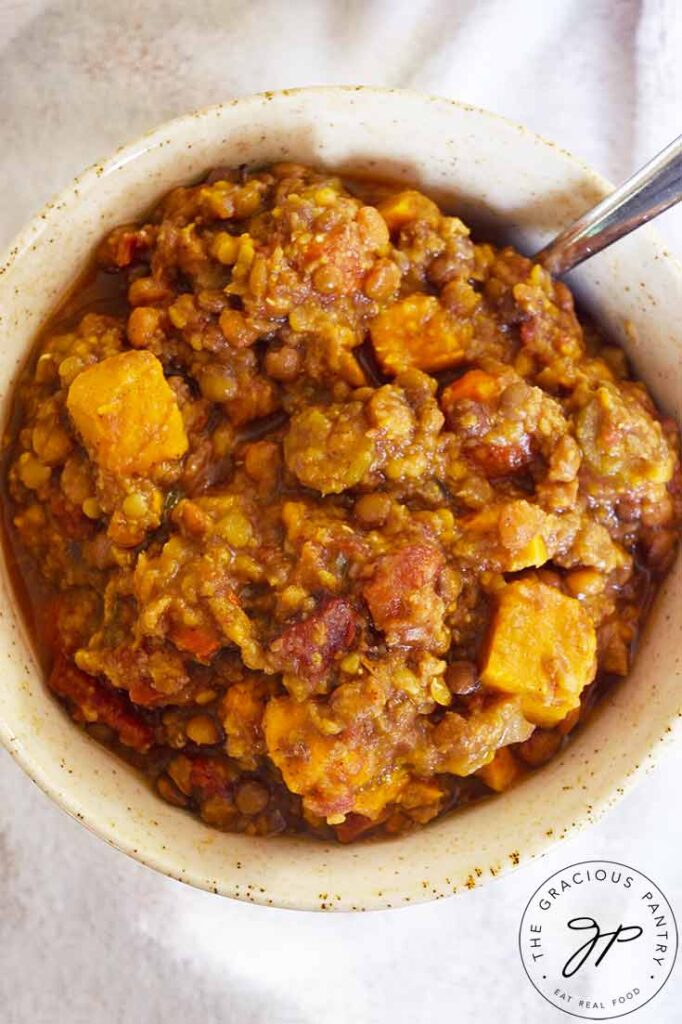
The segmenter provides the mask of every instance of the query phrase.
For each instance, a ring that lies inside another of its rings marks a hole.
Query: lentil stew
[[[492,791],[502,791],[551,758],[612,682],[628,672],[637,636],[655,588],[674,558],[681,513],[678,431],[630,374],[623,352],[576,314],[569,289],[513,249],[474,243],[466,226],[416,190],[346,180],[297,165],[279,164],[257,172],[220,168],[198,185],[174,189],[143,222],[116,228],[99,247],[95,265],[42,335],[19,383],[6,450],[6,531],[51,689],[84,728],[148,774],[165,800],[197,812],[212,827],[261,835],[302,830],[347,842],[369,833],[397,834]]]

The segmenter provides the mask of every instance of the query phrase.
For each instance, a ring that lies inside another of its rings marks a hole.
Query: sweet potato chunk
[[[287,788],[303,797],[304,806],[312,813],[326,817],[331,824],[338,824],[350,811],[375,820],[389,803],[396,799],[408,778],[407,772],[396,764],[390,739],[376,728],[382,717],[382,708],[374,702],[371,690],[352,686],[340,687],[346,692],[345,699],[350,707],[332,718],[322,717],[322,709],[308,701],[299,703],[288,697],[271,699],[267,704],[263,724],[269,757],[281,771]]]
[[[524,500],[519,500],[491,505],[463,521],[464,531],[457,545],[457,553],[462,557],[468,557],[504,572],[516,572],[531,567],[539,567],[548,560],[548,548],[541,531],[547,516],[540,508]]]
[[[179,458],[187,451],[188,443],[182,419],[174,394],[164,377],[161,363],[151,352],[133,350],[114,355],[86,369],[75,378],[69,390],[67,401],[68,409],[90,455],[102,469],[118,475],[136,474],[144,475],[158,463]]]
[[[534,578],[528,578],[511,583],[502,591],[493,620],[481,676],[485,685],[505,693],[520,695],[524,716],[536,725],[552,727],[578,706],[581,691],[595,676],[596,637],[594,626],[579,601]]]
[[[406,297],[387,308],[374,319],[369,327],[378,362],[386,373],[395,375],[411,368],[427,371],[436,371],[455,365],[463,360],[473,332],[472,324],[455,320],[442,306],[436,297],[418,293]]]
[[[487,786],[497,792],[503,792],[511,786],[521,773],[521,766],[508,747],[502,747],[496,753],[492,761],[480,769],[477,774]]]
[[[408,189],[390,196],[379,203],[377,207],[390,232],[397,232],[407,224],[417,220],[424,220],[433,226],[438,224],[441,215],[437,205],[430,199],[416,190]]]
[[[499,396],[501,389],[500,379],[485,371],[478,369],[473,369],[451,383],[443,392],[441,399],[441,403],[445,412],[449,414],[455,403],[465,399],[482,404],[490,403]]]

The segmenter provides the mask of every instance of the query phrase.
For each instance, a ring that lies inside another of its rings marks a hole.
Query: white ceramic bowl
[[[600,707],[563,754],[512,791],[438,821],[407,837],[345,847],[294,838],[261,839],[220,833],[161,801],[137,774],[78,729],[45,690],[4,564],[0,565],[0,738],[34,781],[62,807],[111,844],[168,875],[215,892],[260,903],[292,908],[351,909],[381,908],[436,898],[482,883],[541,852],[570,831],[595,820],[655,758],[661,741],[680,714],[680,570],[670,576],[652,614],[632,674]],[[0,272],[0,392],[6,417],[13,378],[37,331],[91,255],[94,244],[115,224],[136,218],[170,187],[196,179],[213,166],[289,159],[374,174],[413,183],[446,200],[483,232],[494,231],[531,253],[611,187],[576,159],[521,127],[486,112],[443,100],[399,91],[334,87],[265,94],[224,104],[171,122],[86,171],[55,201],[47,205],[18,238]],[[584,303],[612,335],[622,341],[636,368],[666,411],[680,418],[682,271],[646,228],[590,261],[571,278]]]

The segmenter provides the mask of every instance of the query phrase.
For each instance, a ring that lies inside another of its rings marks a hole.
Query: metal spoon
[[[682,134],[612,193],[564,230],[535,256],[534,260],[540,263],[555,276],[563,275],[588,258],[655,217],[682,199]]]

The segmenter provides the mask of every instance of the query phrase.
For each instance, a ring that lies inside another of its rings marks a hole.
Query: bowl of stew
[[[113,845],[173,877],[229,896],[293,908],[356,909],[397,906],[470,888],[533,856],[601,813],[652,760],[679,712],[679,455],[680,269],[650,232],[640,231],[559,282],[528,256],[610,187],[574,158],[524,129],[481,110],[405,92],[348,87],[295,90],[234,101],[171,122],[89,170],[30,224],[9,253],[0,281],[4,434],[0,734],[10,753],[57,803]]]

